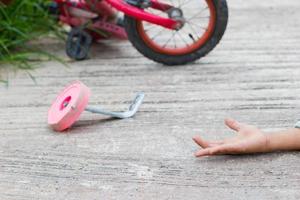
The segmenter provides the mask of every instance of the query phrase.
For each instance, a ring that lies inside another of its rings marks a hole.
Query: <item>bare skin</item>
[[[260,130],[254,126],[249,125],[241,123],[233,119],[226,119],[225,123],[228,127],[236,132],[236,136],[231,138],[219,141],[209,141],[205,140],[198,136],[193,137],[193,139],[202,149],[198,150],[195,154],[196,157],[210,156],[214,155],[233,154],[245,154],[264,153],[276,151],[295,150],[300,150],[300,129],[295,128],[271,133],[265,133]]]

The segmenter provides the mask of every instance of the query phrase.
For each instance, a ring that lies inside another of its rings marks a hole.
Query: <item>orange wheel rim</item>
[[[211,37],[214,32],[215,27],[216,23],[216,12],[215,7],[212,0],[202,0],[206,2],[207,6],[207,11],[209,15],[207,22],[205,26],[205,31],[196,39],[193,38],[193,42],[190,44],[186,44],[181,47],[176,47],[176,44],[172,47],[165,46],[160,44],[148,35],[147,31],[145,31],[145,27],[143,23],[146,23],[142,21],[137,21],[137,30],[142,40],[152,49],[160,54],[173,55],[175,56],[188,54],[196,51],[197,50],[207,42]],[[197,27],[190,23],[186,26],[194,27],[192,32],[194,32],[198,31]],[[176,30],[172,30],[161,27],[163,29],[167,31],[175,31]],[[183,36],[179,33],[179,38]],[[173,32],[173,36],[171,37],[174,37],[174,32]],[[178,31],[177,32],[181,31],[181,29]]]

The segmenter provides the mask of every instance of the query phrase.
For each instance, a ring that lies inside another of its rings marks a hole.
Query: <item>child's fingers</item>
[[[223,144],[227,141],[223,140],[221,141],[207,141],[210,147],[218,146]]]
[[[207,149],[202,149],[198,151],[194,154],[196,157],[200,157],[207,156],[211,155],[209,149],[210,148],[205,148]]]
[[[217,146],[204,149],[202,149],[196,152],[195,155],[197,157],[209,156],[214,155],[220,155],[229,154],[233,154],[237,153],[237,150],[235,145],[229,144],[222,144],[224,145],[219,145]]]
[[[210,141],[204,140],[200,137],[198,136],[194,136],[196,137],[193,137],[194,142],[196,143],[203,148],[213,147],[216,146],[224,144],[224,141]]]
[[[241,128],[242,124],[235,120],[231,118],[226,118],[225,121],[225,123],[229,128],[238,132]]]
[[[223,144],[225,145],[221,145],[211,149],[210,151],[211,155],[219,155],[228,154],[232,154],[236,153],[237,150],[236,145],[232,144]]]
[[[202,137],[196,136],[194,137],[193,138],[194,142],[196,143],[203,148],[207,148],[210,147],[209,143],[201,138]]]

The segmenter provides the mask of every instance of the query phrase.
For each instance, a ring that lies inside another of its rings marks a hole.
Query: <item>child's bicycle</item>
[[[221,39],[226,29],[228,17],[228,10],[226,0],[54,0],[58,6],[60,15],[60,20],[65,23],[71,25],[72,29],[69,34],[67,45],[67,54],[71,57],[78,60],[85,59],[92,41],[108,37],[112,35],[121,38],[128,38],[134,47],[145,56],[154,61],[167,65],[179,65],[194,61],[204,56],[212,50],[218,43]],[[124,20],[120,20],[116,23],[116,10],[125,13]]]

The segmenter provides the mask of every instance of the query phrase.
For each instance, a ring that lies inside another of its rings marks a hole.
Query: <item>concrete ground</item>
[[[210,54],[196,63],[177,67],[165,67],[148,60],[139,54],[128,42],[110,41],[94,46],[90,60],[70,63],[70,68],[66,68],[54,62],[49,62],[33,73],[36,78],[37,84],[21,72],[15,77],[11,78],[9,88],[0,87],[0,200],[24,199],[28,200],[37,199],[106,199],[176,199],[180,200],[209,199],[227,200],[236,199],[300,199],[300,152],[278,153],[247,156],[222,156],[197,159],[192,156],[198,147],[192,142],[191,137],[198,134],[210,139],[218,139],[230,136],[234,134],[223,126],[223,119],[229,116],[258,126],[268,131],[292,127],[300,112],[300,1],[262,0],[229,0],[230,20],[226,34],[219,46]],[[60,89],[73,80],[80,80],[90,87],[93,93],[90,101],[91,105],[100,105],[109,109],[124,109],[137,91],[144,91],[146,95],[145,101],[137,115],[133,119],[121,120],[114,120],[101,116],[85,113],[72,129],[64,133],[55,133],[48,128],[46,121],[48,108]],[[60,52],[64,47],[60,44],[52,44],[52,48]]]

